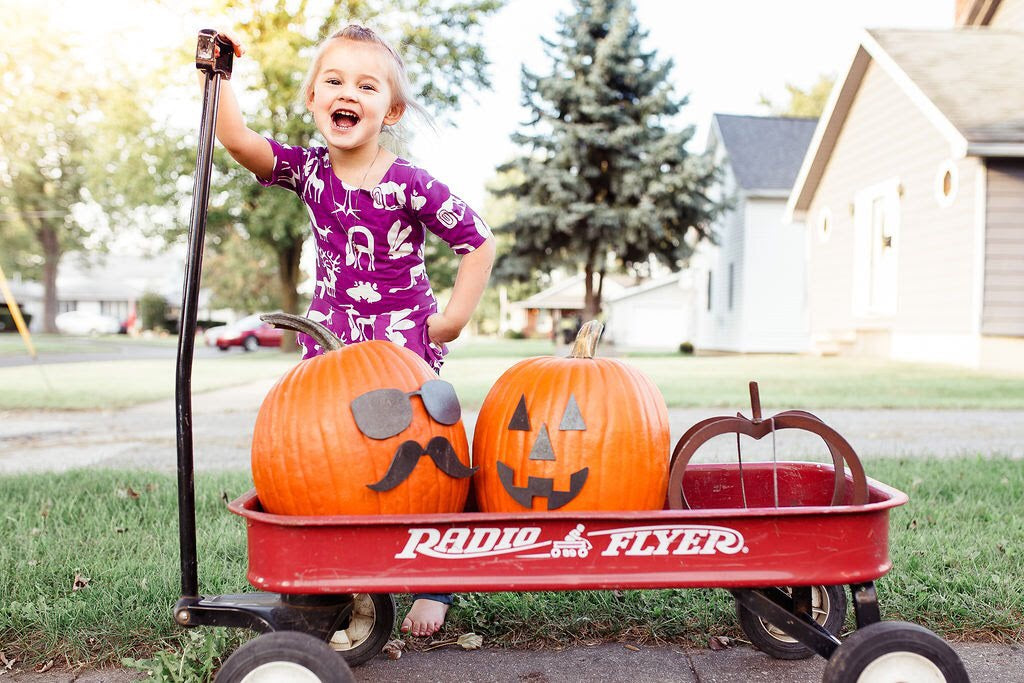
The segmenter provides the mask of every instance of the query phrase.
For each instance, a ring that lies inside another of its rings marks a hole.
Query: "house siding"
[[[1024,30],[1024,0],[1002,0],[989,25],[994,28],[1014,30]]]
[[[877,345],[864,351],[888,355],[896,353],[895,338],[913,339],[931,335],[952,339],[968,338],[976,328],[977,314],[974,298],[975,196],[973,189],[982,165],[974,158],[955,160],[959,188],[950,206],[940,206],[936,187],[940,165],[951,161],[951,143],[876,62],[870,62],[807,213],[809,253],[808,296],[812,340],[820,349],[873,336]],[[854,204],[858,192],[895,179],[899,184],[899,227],[895,243],[896,270],[895,315],[855,315],[855,287],[863,286],[855,276],[855,227]],[[816,229],[819,216],[826,208],[832,216],[827,239]]]
[[[987,220],[985,240],[985,266],[982,323],[982,333],[988,335],[1024,337],[1024,234],[1024,159],[990,159],[987,168]]]
[[[744,314],[741,336],[741,350],[748,352],[799,352],[807,350],[805,226],[800,222],[785,225],[783,221],[786,199],[750,198],[747,202],[747,223],[744,268],[738,278],[737,289]]]

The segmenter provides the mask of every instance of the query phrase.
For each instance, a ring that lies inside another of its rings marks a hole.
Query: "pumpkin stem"
[[[260,319],[278,328],[305,333],[311,337],[327,352],[341,349],[345,346],[332,331],[320,323],[311,320],[307,318],[286,313],[261,314]]]
[[[583,324],[570,350],[569,355],[570,358],[594,358],[597,348],[599,340],[604,328],[603,324],[596,320],[591,320]]]

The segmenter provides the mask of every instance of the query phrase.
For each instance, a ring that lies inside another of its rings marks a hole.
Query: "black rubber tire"
[[[913,623],[898,621],[885,621],[871,624],[854,632],[833,654],[826,666],[823,676],[823,683],[869,683],[886,680],[871,674],[885,675],[885,671],[872,671],[862,681],[862,675],[872,663],[884,656],[896,653],[906,653],[926,660],[936,667],[947,683],[969,683],[969,677],[958,655],[944,640],[929,630]]]
[[[750,642],[758,649],[776,659],[791,660],[805,659],[814,655],[813,651],[801,643],[779,633],[773,633],[768,623],[737,601],[736,605],[740,626]],[[844,586],[831,585],[811,587],[817,590],[820,596],[820,605],[814,610],[822,609],[821,617],[816,613],[816,621],[834,635],[839,635],[846,618],[848,603]]]
[[[260,346],[259,341],[255,336],[249,336],[244,339],[242,344],[243,348],[246,352],[252,352],[257,350]]]
[[[264,679],[288,683],[288,672],[273,669],[284,664],[296,665],[317,677],[321,683],[353,683],[354,679],[348,666],[326,643],[308,634],[295,631],[278,631],[264,634],[244,644],[229,657],[214,679],[216,683],[240,683],[249,675],[263,668]]]
[[[369,597],[369,603],[372,608],[372,615],[368,615],[364,612],[360,614],[354,614],[352,619],[369,616],[374,620],[369,634],[363,637],[355,646],[348,649],[338,649],[337,652],[347,663],[351,667],[359,666],[369,661],[378,655],[389,640],[394,627],[396,616],[396,603],[391,593],[374,593],[372,594],[358,594],[354,595],[355,609],[359,610],[363,600]]]

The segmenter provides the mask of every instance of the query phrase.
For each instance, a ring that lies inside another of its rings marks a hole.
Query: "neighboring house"
[[[690,271],[681,272],[652,279],[624,290],[605,303],[606,319],[605,339],[619,347],[642,350],[663,350],[678,351],[681,343],[692,342],[695,327],[694,314],[696,307],[695,285]]]
[[[65,255],[62,259],[57,278],[58,314],[68,311],[81,310],[109,315],[123,321],[130,317],[143,293],[151,292],[163,295],[168,304],[168,314],[176,318],[181,304],[184,267],[183,256],[176,252],[153,256],[87,257],[73,253]],[[41,284],[22,280],[15,273],[10,283],[13,294],[24,314],[31,316],[29,327],[33,333],[42,331],[44,290]],[[209,318],[213,313],[206,309],[209,296],[208,290],[200,290],[200,318]]]
[[[701,242],[692,258],[689,271],[694,286],[691,339],[698,349],[737,352],[802,352],[808,349],[805,271],[805,229],[803,224],[784,221],[786,202],[815,129],[817,119],[714,114],[707,149],[724,173],[717,193],[732,200],[733,206],[712,226],[716,243]]]
[[[510,303],[502,313],[503,329],[511,329],[530,336],[545,336],[550,335],[559,328],[559,324],[566,319],[576,319],[583,315],[585,293],[584,274],[579,274],[560,280],[539,292],[523,300]],[[626,278],[614,275],[605,276],[602,293],[606,310],[609,299],[613,298],[626,289]]]
[[[845,75],[837,82],[804,161],[787,205],[788,214],[809,224],[808,298],[812,349],[822,353],[861,353],[900,359],[1003,368],[1024,368],[1024,0],[959,0],[957,28],[945,30],[867,30]]]

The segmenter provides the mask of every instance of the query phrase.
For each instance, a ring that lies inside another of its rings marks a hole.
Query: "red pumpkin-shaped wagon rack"
[[[330,443],[342,450],[352,439],[374,438],[387,456],[370,471],[353,472],[362,488],[348,498],[362,514],[273,514],[253,490],[228,505],[248,526],[249,582],[260,592],[202,597],[198,587],[191,422],[191,368],[219,83],[231,73],[231,49],[215,54],[216,33],[202,31],[195,64],[206,76],[177,365],[178,476],[182,590],[173,615],[180,626],[240,626],[262,633],[231,656],[216,679],[352,681],[350,668],[377,655],[392,631],[395,611],[391,593],[713,587],[729,589],[735,597],[742,627],[756,645],[775,657],[802,657],[817,653],[828,659],[825,681],[856,681],[865,670],[883,676],[894,666],[911,680],[967,681],[957,654],[933,633],[913,624],[882,621],[873,583],[891,568],[888,552],[888,511],[908,500],[903,493],[866,477],[851,447],[840,435],[809,413],[790,411],[762,420],[755,391],[752,415],[706,419],[687,432],[675,448],[666,497],[663,478],[653,477],[653,510],[603,509],[573,509],[566,499],[584,496],[588,482],[577,472],[635,453],[629,436],[639,428],[660,438],[661,409],[639,412],[654,421],[611,430],[586,465],[580,426],[597,433],[610,425],[587,420],[593,402],[641,401],[616,395],[619,386],[593,386],[560,399],[512,384],[510,414],[500,417],[532,437],[480,461],[480,467],[529,468],[576,449],[568,474],[552,470],[506,475],[505,492],[521,498],[520,506],[488,512],[401,512],[382,504],[376,513],[362,489],[409,498],[400,486],[451,486],[457,496],[469,465],[461,457],[456,415],[427,375],[388,376],[392,366],[380,367],[381,383],[342,394],[352,415],[325,413],[338,432]],[[731,433],[765,439],[785,429],[807,430],[823,437],[834,463],[783,462],[693,464],[690,458],[711,437]],[[258,436],[261,466],[285,468],[307,444],[283,434],[294,406],[278,395],[267,408],[267,431]],[[850,587],[858,630],[844,643],[837,637],[845,612],[845,586]],[[289,493],[299,505],[338,504],[323,491],[312,501]],[[335,355],[328,372],[343,372],[349,362]],[[540,438],[542,424],[550,447],[529,455]],[[551,437],[556,425],[571,434],[564,443]],[[637,438],[642,458],[657,457]],[[450,468],[444,483],[431,466]],[[519,391],[527,420],[517,420]],[[289,377],[287,386],[305,386],[300,378]],[[432,440],[436,435],[452,444],[451,450]],[[399,435],[408,428],[416,432],[409,440]],[[340,483],[345,468],[331,474]]]

